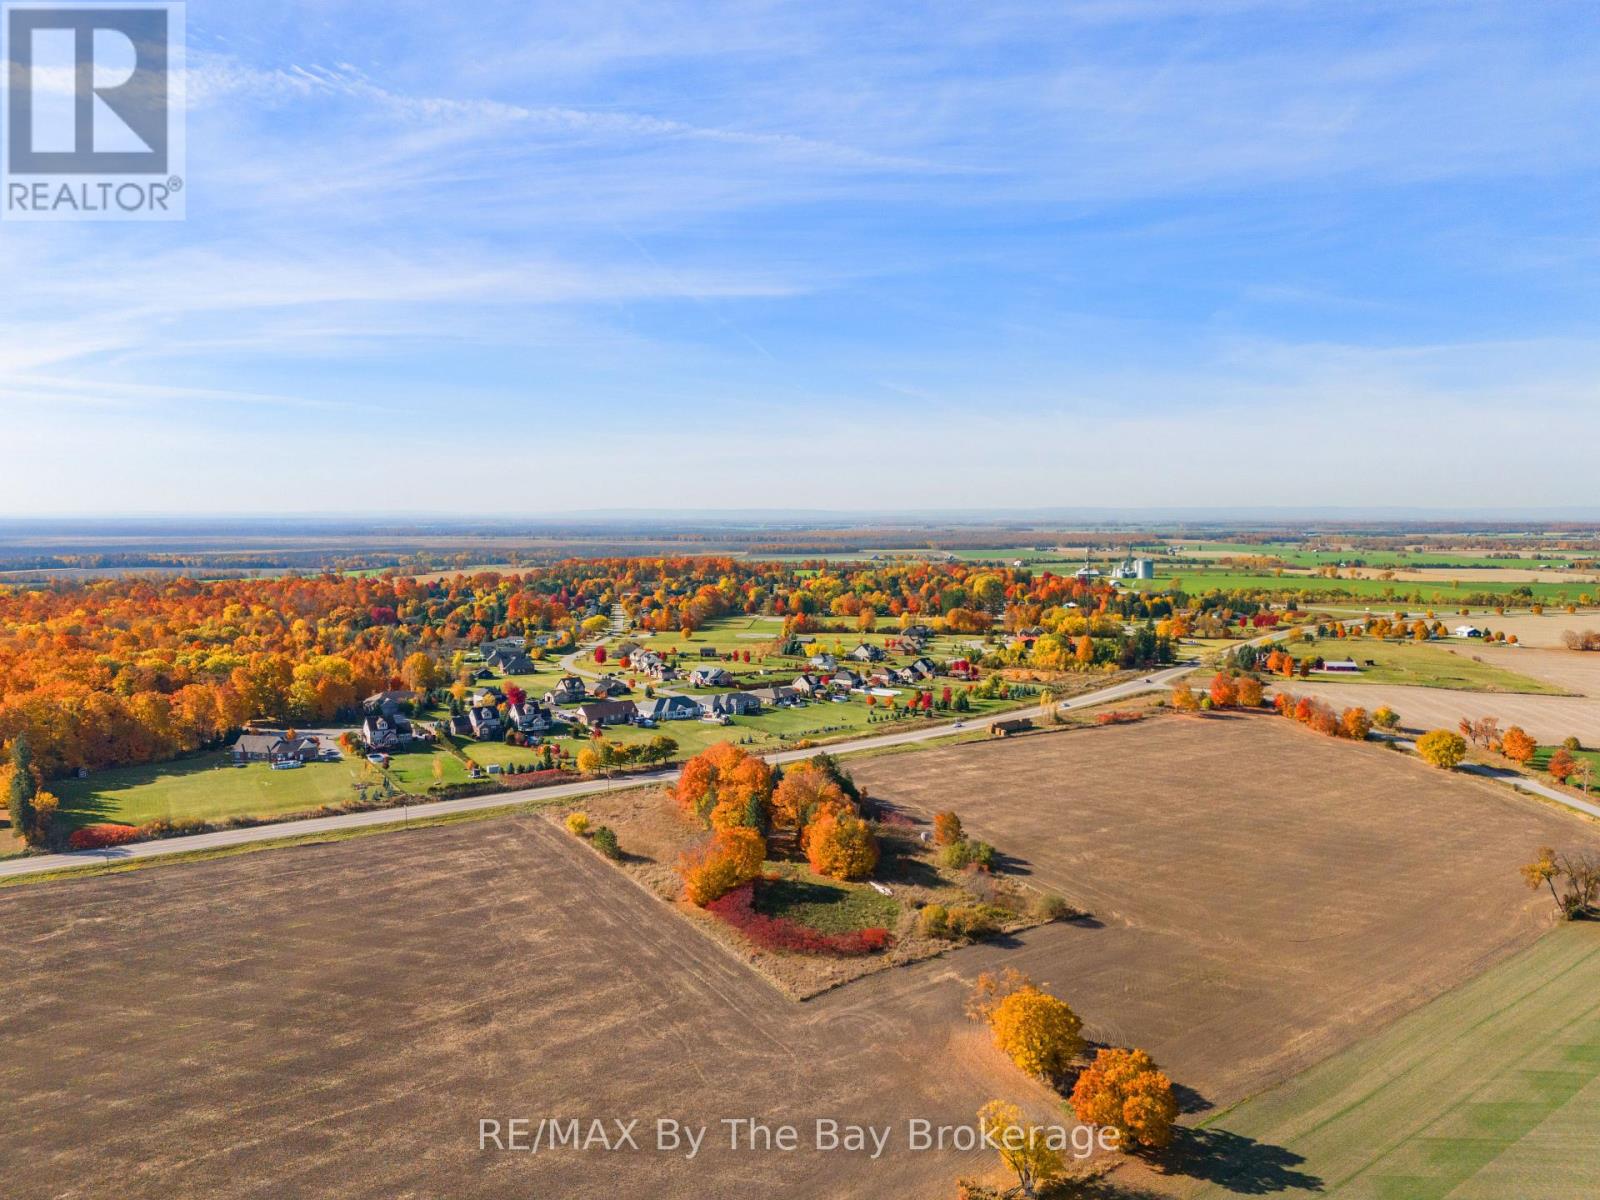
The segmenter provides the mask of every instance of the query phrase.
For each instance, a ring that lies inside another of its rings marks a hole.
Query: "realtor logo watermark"
[[[71,3],[36,0],[2,0],[0,56],[4,63],[3,168],[0,172],[0,216],[7,220],[178,220],[185,216],[184,4],[180,2]]]

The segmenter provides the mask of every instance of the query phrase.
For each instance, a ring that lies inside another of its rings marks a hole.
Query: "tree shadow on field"
[[[1304,1157],[1284,1147],[1258,1141],[1243,1135],[1220,1129],[1178,1128],[1172,1145],[1163,1158],[1163,1164],[1170,1173],[1181,1174],[1218,1185],[1237,1195],[1269,1195],[1288,1191],[1321,1192],[1324,1187],[1322,1178],[1297,1169],[1305,1161]]]

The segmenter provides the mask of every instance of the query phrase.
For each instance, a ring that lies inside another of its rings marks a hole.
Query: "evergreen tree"
[[[14,770],[10,781],[7,802],[13,834],[18,837],[27,837],[33,829],[35,820],[34,797],[37,792],[37,785],[32,773],[32,757],[25,733],[19,733],[11,744],[10,757]]]

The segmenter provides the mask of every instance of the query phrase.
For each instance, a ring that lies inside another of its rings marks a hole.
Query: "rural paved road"
[[[534,800],[553,800],[677,779],[676,768],[608,780],[587,780],[541,788],[418,804],[399,809],[381,809],[145,842],[109,849],[34,856],[0,862],[0,879],[19,877],[98,863],[135,860],[307,835],[382,825],[507,806]],[[998,720],[1046,716],[1046,707],[1040,706],[965,722],[937,722],[890,734],[867,736],[824,746],[829,753],[836,754],[922,742],[950,735],[961,727],[980,729]],[[1067,710],[1120,700],[1164,687],[1195,669],[1192,662],[1133,680],[1092,691],[1063,702],[1059,707]],[[817,748],[777,752],[763,756],[774,765],[795,761],[817,754]]]

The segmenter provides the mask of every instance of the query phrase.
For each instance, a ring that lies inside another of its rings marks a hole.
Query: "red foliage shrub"
[[[879,952],[890,944],[890,935],[884,928],[871,928],[847,934],[826,934],[789,919],[761,914],[754,909],[754,883],[746,883],[705,905],[705,910],[739,931],[758,947],[766,950],[830,955],[839,957],[858,956]]]
[[[1146,713],[1136,710],[1113,710],[1096,715],[1096,723],[1103,726],[1133,723],[1144,720]]]
[[[76,850],[105,848],[125,844],[139,839],[141,830],[131,825],[112,823],[103,823],[85,826],[76,830],[69,836],[68,843],[69,848]]]

